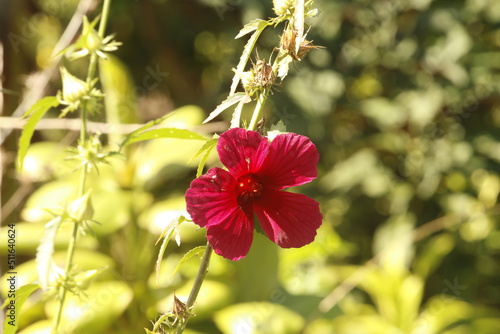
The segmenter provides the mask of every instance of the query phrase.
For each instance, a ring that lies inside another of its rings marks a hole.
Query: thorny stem
[[[186,303],[186,307],[188,310],[194,305],[202,284],[207,273],[213,248],[207,243],[201,262],[199,270],[194,282],[191,292]],[[179,334],[183,333],[188,321],[189,317],[182,321],[175,334]]]
[[[59,292],[59,301],[53,324],[52,334],[57,334],[62,315],[63,310],[67,293],[67,288],[68,280],[73,263],[74,255],[76,248],[76,243],[80,226],[80,222],[75,221],[73,227],[72,233],[68,248],[65,265],[65,272],[64,283]],[[82,124],[80,134],[80,145],[84,145],[87,138],[87,118],[88,112],[86,103],[82,103],[81,114],[81,120]],[[109,12],[111,0],[104,0],[102,15],[98,33],[101,38],[103,38]],[[97,62],[97,54],[91,54],[86,82],[89,84],[94,78]],[[78,195],[79,197],[83,196],[85,192],[88,169],[88,165],[84,164],[81,170],[81,175]]]

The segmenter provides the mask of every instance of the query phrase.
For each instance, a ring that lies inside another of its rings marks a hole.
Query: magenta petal
[[[234,211],[220,224],[207,227],[207,238],[215,253],[227,259],[235,261],[240,259],[246,256],[252,243],[253,235],[253,213],[245,213],[243,210],[239,209]]]
[[[215,225],[220,223],[226,219],[238,206],[234,192],[233,192],[235,180],[228,172],[220,168],[212,168],[207,173],[192,181],[190,187],[187,191],[185,197],[187,206],[187,210],[194,222],[201,227]]]
[[[258,174],[264,178],[266,183],[277,189],[300,185],[311,181],[317,177],[317,164],[319,160],[319,154],[314,144],[307,137],[291,133],[279,135],[271,142],[267,156]]]
[[[270,239],[281,247],[285,248],[296,247],[301,247],[313,241],[316,235],[316,232],[322,222],[322,215],[319,210],[319,203],[305,195],[286,192],[284,191],[271,191],[259,203],[255,203],[254,208],[262,228],[266,234]]]
[[[258,132],[250,131],[240,128],[234,128],[222,133],[218,141],[217,149],[220,160],[228,169],[232,175],[238,176],[259,168],[267,152],[268,146],[267,138],[262,137]]]

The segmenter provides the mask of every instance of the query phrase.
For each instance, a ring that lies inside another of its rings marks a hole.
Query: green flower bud
[[[94,212],[90,197],[91,190],[81,197],[71,202],[68,206],[68,214],[70,218],[77,222],[80,222],[92,219]]]
[[[88,34],[86,40],[86,47],[88,50],[90,54],[94,53],[100,49],[102,45],[103,41],[103,37],[102,39],[97,32],[93,29],[91,29]]]
[[[62,97],[64,101],[68,104],[74,103],[78,101],[87,94],[88,90],[88,86],[86,82],[79,79],[72,75],[67,71],[65,67],[61,67],[60,71],[62,80]]]

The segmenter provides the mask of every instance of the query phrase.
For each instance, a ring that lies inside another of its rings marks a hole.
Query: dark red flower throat
[[[242,204],[246,204],[253,199],[260,196],[262,192],[263,188],[262,184],[256,176],[252,174],[248,174],[238,178],[236,185],[237,199],[240,205]]]

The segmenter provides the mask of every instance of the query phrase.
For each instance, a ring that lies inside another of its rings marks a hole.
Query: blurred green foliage
[[[320,201],[325,220],[314,243],[301,249],[282,250],[258,235],[248,257],[234,264],[215,255],[186,333],[315,333],[405,333],[500,333],[500,232],[498,195],[500,190],[500,2],[493,0],[316,0],[321,15],[313,20],[309,38],[326,48],[312,51],[267,103],[267,124],[281,120],[294,132],[310,136],[321,152],[318,180],[300,190]],[[189,162],[203,144],[194,140],[160,139],[129,147],[129,152],[91,176],[96,224],[89,225],[94,235],[81,236],[75,262],[79,270],[106,269],[89,283],[85,294],[69,299],[65,325],[72,332],[143,333],[150,321],[171,307],[173,293],[185,301],[200,262],[193,257],[170,279],[171,273],[188,249],[204,244],[204,231],[189,223],[181,225],[181,246],[171,241],[161,265],[160,280],[156,283],[154,267],[159,246],[154,243],[167,223],[185,212],[183,195],[196,173],[196,161]],[[201,0],[195,1],[131,0],[113,2],[108,29],[124,45],[99,69],[107,119],[113,122],[144,122],[179,108],[163,125],[182,128],[197,126],[225,98],[244,40],[233,40],[241,26],[252,19],[272,16],[271,0]],[[36,280],[35,251],[50,215],[43,209],[58,208],[74,196],[76,179],[64,148],[77,137],[63,130],[37,131],[22,174],[15,177],[13,159],[7,158],[2,181],[2,209],[8,200],[17,201],[17,209],[4,216],[3,224],[17,222],[19,287]],[[24,75],[47,66],[47,58],[77,6],[77,1],[26,0],[1,2],[4,50],[6,59],[4,87],[21,92]],[[48,332],[54,303],[36,292],[26,301],[19,316],[22,334]],[[70,232],[63,226],[56,240],[55,260],[63,262]],[[266,30],[258,46],[260,57],[267,57],[279,40]],[[19,102],[19,96],[5,95],[4,117],[10,115]],[[17,131],[1,147],[8,157],[15,155]],[[72,73],[82,73],[87,66],[77,62],[68,65]],[[54,93],[61,83],[56,75],[45,90]],[[120,135],[103,135],[111,148],[119,142]],[[0,230],[0,252],[5,253],[6,226]],[[229,122],[228,111],[220,117]],[[217,163],[213,155],[207,164]],[[7,293],[2,282],[2,298]]]

